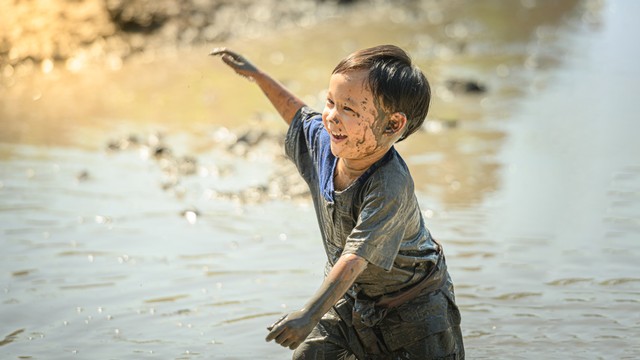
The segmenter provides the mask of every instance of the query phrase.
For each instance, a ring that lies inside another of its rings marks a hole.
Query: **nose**
[[[338,120],[337,112],[335,108],[328,110],[327,119],[327,121],[337,124],[339,123],[339,118]]]

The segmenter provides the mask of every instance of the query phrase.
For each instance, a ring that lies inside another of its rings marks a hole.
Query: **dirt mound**
[[[222,41],[237,35],[249,36],[285,26],[311,24],[324,15],[332,13],[339,6],[353,1],[291,0],[188,0],[182,1],[162,0],[27,0],[23,1],[2,1],[0,5],[0,66],[15,65],[23,62],[64,61],[75,58],[90,59],[123,59],[132,54],[147,49],[190,45],[205,42]]]

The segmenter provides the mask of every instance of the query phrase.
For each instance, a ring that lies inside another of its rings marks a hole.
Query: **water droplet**
[[[111,223],[112,219],[106,216],[98,215],[94,217],[96,218],[95,219],[96,223],[101,224],[106,224]]]
[[[424,216],[429,219],[433,218],[434,214],[435,214],[433,210],[431,209],[427,209],[423,211]]]
[[[182,215],[184,216],[188,223],[193,225],[194,224],[198,221],[197,220],[199,213],[195,210],[185,210]]]

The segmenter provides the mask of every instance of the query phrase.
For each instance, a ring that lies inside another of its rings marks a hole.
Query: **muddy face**
[[[335,74],[331,76],[329,86],[326,103],[322,115],[324,126],[331,136],[331,150],[334,155],[341,158],[354,160],[366,158],[386,148],[384,133],[386,119],[388,115],[382,108],[379,102],[373,96],[367,85],[367,71],[358,71],[345,74]]]

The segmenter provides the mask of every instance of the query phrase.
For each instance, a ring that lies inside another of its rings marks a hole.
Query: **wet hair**
[[[338,63],[331,74],[343,74],[354,71],[368,70],[368,85],[375,99],[380,99],[382,108],[391,113],[401,112],[405,114],[407,121],[405,134],[397,141],[402,141],[421,127],[426,117],[429,108],[431,93],[429,82],[421,70],[412,64],[412,60],[405,51],[395,45],[382,45],[356,51]]]

